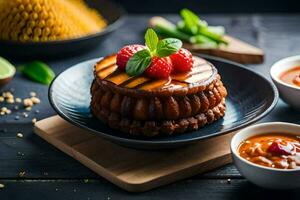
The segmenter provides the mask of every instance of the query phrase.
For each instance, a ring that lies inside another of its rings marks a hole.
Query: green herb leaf
[[[182,46],[182,42],[178,39],[172,38],[165,38],[167,39],[160,40],[158,43],[156,53],[159,57],[166,57],[172,54],[177,52]]]
[[[144,49],[135,53],[129,60],[126,65],[126,73],[131,76],[136,76],[142,74],[147,68],[151,63],[152,59],[151,54],[148,49]]]
[[[145,39],[147,47],[149,48],[151,52],[154,52],[156,49],[158,43],[158,39],[159,40],[157,35],[153,29],[148,29],[145,35]]]
[[[46,64],[42,62],[38,61],[34,61],[23,65],[18,68],[20,72],[32,80],[43,84],[49,85],[53,79],[54,79],[55,75],[51,68]]]
[[[180,14],[182,17],[184,21],[184,27],[181,28],[181,30],[188,32],[193,35],[196,34],[197,34],[198,30],[199,22],[200,22],[200,18],[194,13],[188,9],[182,9],[180,12]]]

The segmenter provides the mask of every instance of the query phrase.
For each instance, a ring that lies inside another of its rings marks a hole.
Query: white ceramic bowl
[[[241,142],[249,138],[249,137],[266,133],[285,133],[295,135],[300,135],[300,125],[293,124],[289,123],[277,122],[270,123],[264,123],[250,126],[240,131],[232,138],[231,143],[231,150],[234,163],[242,175],[251,182],[257,185],[265,188],[276,189],[289,189],[300,188],[300,169],[277,169],[266,167],[259,165],[253,163],[241,157],[238,152],[238,148]]]
[[[300,110],[300,87],[298,87],[288,84],[284,82],[279,78],[282,73],[297,66],[300,66],[300,55],[296,56],[294,56],[282,59],[272,65],[270,72],[271,77],[273,81],[279,90],[280,96],[283,100],[294,108],[298,110]]]

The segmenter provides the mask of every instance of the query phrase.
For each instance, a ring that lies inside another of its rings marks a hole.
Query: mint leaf
[[[146,31],[145,38],[146,44],[148,48],[149,48],[151,52],[154,52],[156,49],[158,42],[158,37],[154,30],[153,29],[149,29]]]
[[[156,53],[159,57],[166,57],[172,54],[177,52],[182,46],[182,42],[178,39],[172,38],[165,38],[167,39],[160,40],[158,43]]]
[[[26,76],[34,81],[39,82],[43,84],[48,85],[51,83],[55,76],[55,75],[51,68],[46,64],[42,62],[38,61],[34,61],[20,66],[18,69],[20,72]]]
[[[136,76],[142,74],[151,63],[152,59],[151,54],[148,49],[144,49],[135,53],[129,60],[126,65],[126,73],[131,76]]]

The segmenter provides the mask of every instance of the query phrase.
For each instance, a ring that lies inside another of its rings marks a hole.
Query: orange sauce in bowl
[[[297,67],[296,67],[286,71],[280,75],[280,78],[283,82],[293,85],[300,87],[300,66],[299,66]]]
[[[300,136],[291,135],[285,134],[275,134],[269,133],[271,134],[264,134],[251,137],[244,141],[239,145],[238,151],[240,156],[249,161],[256,164],[268,167],[282,169],[300,169]]]

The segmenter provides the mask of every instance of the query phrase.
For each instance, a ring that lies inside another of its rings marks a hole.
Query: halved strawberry
[[[153,57],[151,65],[146,69],[145,73],[148,77],[155,78],[159,79],[168,78],[171,73],[172,69],[172,63],[170,58],[168,57],[158,58],[160,57]]]
[[[170,57],[172,61],[173,65],[173,68],[175,72],[183,72],[191,70],[191,67],[192,69],[194,63],[192,53],[187,50],[183,48],[182,48],[176,53],[171,55]]]
[[[137,44],[133,45],[128,45],[121,48],[117,54],[116,61],[116,63],[119,69],[124,71],[126,67],[126,65],[128,61],[131,57],[131,56],[137,52],[146,48],[146,47],[142,45],[138,45]]]

